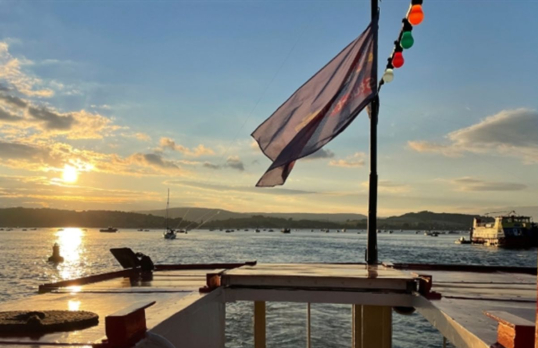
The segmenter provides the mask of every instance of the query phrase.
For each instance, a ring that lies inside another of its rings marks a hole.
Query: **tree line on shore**
[[[0,227],[77,227],[98,228],[110,226],[121,228],[165,228],[167,223],[170,228],[196,228],[202,224],[202,228],[213,229],[277,228],[306,229],[367,229],[367,219],[355,220],[346,220],[341,222],[317,220],[296,220],[258,215],[242,218],[230,218],[222,220],[202,221],[183,221],[180,217],[167,220],[162,216],[130,212],[116,211],[78,211],[43,208],[18,208],[0,208]],[[465,230],[471,227],[474,215],[435,213],[426,211],[417,213],[410,213],[399,216],[378,219],[378,229],[427,230],[431,229],[448,230]]]

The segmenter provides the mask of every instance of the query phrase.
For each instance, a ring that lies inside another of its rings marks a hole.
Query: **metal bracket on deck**
[[[206,285],[203,287],[199,288],[199,292],[202,293],[208,293],[217,288],[221,286],[221,276],[224,271],[220,271],[222,272],[214,273],[207,273],[206,276]]]
[[[418,291],[421,295],[430,300],[438,300],[442,298],[441,294],[434,291],[431,291],[433,284],[433,278],[431,275],[419,274],[413,273],[413,276],[415,276],[418,283]]]
[[[145,337],[147,329],[146,322],[145,309],[155,304],[155,300],[150,302],[138,302],[132,305],[105,317],[105,331],[107,337],[99,347],[114,348],[127,348],[132,346]]]

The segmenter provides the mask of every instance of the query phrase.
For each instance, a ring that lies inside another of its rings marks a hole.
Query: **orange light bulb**
[[[410,24],[414,25],[412,26],[418,25],[422,22],[424,18],[424,14],[421,5],[413,5],[410,10],[407,18]]]

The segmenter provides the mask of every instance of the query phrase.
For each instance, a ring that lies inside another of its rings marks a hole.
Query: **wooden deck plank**
[[[370,279],[413,279],[409,273],[382,266],[376,266],[337,264],[259,264],[255,266],[246,266],[226,271],[225,275],[245,275],[268,276],[297,276],[320,277],[340,277]]]
[[[418,312],[428,319],[442,334],[459,347],[489,347],[497,341],[497,322],[486,316],[484,312],[505,312],[532,320],[536,312],[536,276],[525,274],[515,274],[499,272],[486,273],[426,270],[419,273],[433,275],[433,291],[441,293],[442,299],[429,301],[422,297],[417,297],[414,304]]]
[[[282,288],[286,287],[305,288],[348,289],[371,289],[405,291],[409,288],[409,283],[413,281],[413,277],[408,273],[381,266],[322,264],[259,264],[252,267],[243,267],[223,272],[222,284],[231,287],[249,287]]]
[[[91,343],[99,341],[105,336],[104,324],[106,316],[129,306],[134,302],[145,301],[156,301],[155,305],[146,310],[146,320],[149,329],[176,313],[189,303],[204,296],[198,293],[187,292],[167,294],[158,293],[143,294],[139,293],[131,294],[115,294],[111,293],[95,294],[80,293],[62,294],[52,293],[29,297],[19,300],[0,304],[0,311],[21,310],[85,310],[94,312],[99,315],[99,325],[82,330],[67,332],[49,333],[38,338],[20,337],[2,337],[2,341],[33,344],[37,345],[49,342],[55,342],[71,344],[80,343]]]

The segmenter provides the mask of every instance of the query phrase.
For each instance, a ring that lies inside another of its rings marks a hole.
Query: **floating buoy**
[[[64,261],[64,259],[60,254],[60,248],[58,244],[56,243],[55,243],[52,248],[53,250],[52,257],[51,255],[48,259],[49,262],[59,263]]]

